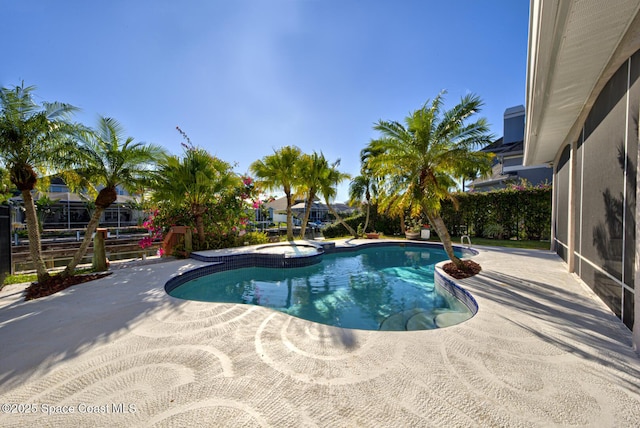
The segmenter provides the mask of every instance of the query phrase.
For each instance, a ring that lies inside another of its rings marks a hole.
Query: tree
[[[361,204],[364,196],[366,203],[366,214],[365,223],[363,228],[363,232],[366,233],[370,217],[370,211],[372,200],[372,193],[377,196],[377,184],[375,179],[369,166],[369,160],[374,154],[366,148],[360,151],[361,163],[361,168],[360,175],[356,176],[350,183],[349,190],[350,200],[350,204]]]
[[[206,150],[189,145],[184,145],[186,150],[182,159],[176,156],[164,156],[159,163],[159,168],[155,175],[151,185],[153,191],[152,198],[157,202],[164,202],[174,206],[186,205],[195,222],[200,248],[204,247],[206,239],[204,222],[203,217],[207,209],[207,205],[221,195],[238,188],[241,184],[241,180],[232,170],[232,165],[210,154]]]
[[[134,142],[134,138],[125,136],[123,127],[113,118],[100,117],[96,129],[92,130],[86,130],[77,134],[80,145],[74,171],[66,175],[67,182],[74,187],[86,189],[91,193],[96,195],[94,202],[95,208],[87,225],[83,241],[62,274],[64,276],[73,275],[76,267],[85,255],[103,213],[111,204],[117,200],[117,187],[121,187],[133,194],[149,176],[151,172],[150,168],[160,156],[164,155],[164,149],[157,145]]]
[[[302,155],[299,161],[299,176],[300,174],[299,192],[305,196],[305,213],[301,227],[300,237],[304,239],[305,233],[313,203],[316,198],[321,182],[322,175],[327,172],[325,170],[327,163],[323,154],[314,153],[310,155],[306,154]]]
[[[32,193],[40,176],[47,173],[50,168],[57,168],[74,158],[73,153],[75,146],[74,141],[69,137],[77,131],[78,126],[69,122],[71,115],[78,110],[71,105],[57,102],[37,104],[33,99],[34,86],[25,87],[23,82],[21,86],[0,89],[0,156],[9,171],[11,183],[21,192],[25,210],[30,254],[36,269],[38,282],[44,283],[49,277],[41,252],[41,240]]]
[[[440,204],[443,199],[453,199],[451,189],[455,188],[455,178],[470,170],[475,170],[483,173],[490,171],[492,154],[472,150],[478,146],[489,143],[492,139],[486,121],[482,118],[467,124],[468,119],[480,110],[482,103],[478,96],[471,94],[462,98],[459,104],[447,111],[443,111],[443,91],[430,104],[428,100],[423,106],[405,118],[405,125],[395,121],[379,121],[373,128],[382,134],[381,138],[372,141],[368,149],[377,154],[371,158],[370,165],[375,175],[381,179],[381,192],[384,205],[396,211],[407,210],[413,215],[425,214],[439,236],[450,259],[460,269],[465,269],[465,265],[454,253],[450,235],[440,215]]]
[[[265,190],[276,191],[282,189],[285,194],[287,205],[286,209],[287,223],[287,240],[293,241],[292,212],[291,208],[293,204],[294,189],[298,184],[299,176],[299,162],[302,155],[300,149],[295,146],[285,146],[260,160],[253,162],[250,167],[251,172],[258,178],[257,185]]]
[[[331,214],[335,217],[337,221],[343,225],[352,236],[358,237],[357,232],[349,224],[345,222],[339,214],[338,214],[330,203],[330,201],[336,197],[337,193],[337,186],[343,181],[351,178],[349,174],[343,173],[337,169],[340,163],[340,159],[329,165],[325,158],[325,165],[323,168],[324,173],[322,174],[320,182],[320,191]]]
[[[1,166],[0,167],[0,204],[7,202],[11,198],[13,185],[10,180],[9,171]]]

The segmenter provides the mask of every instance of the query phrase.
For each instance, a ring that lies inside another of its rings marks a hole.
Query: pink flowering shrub
[[[224,248],[248,244],[267,242],[266,235],[259,233],[249,233],[256,215],[255,210],[261,207],[263,203],[258,197],[254,181],[251,177],[243,176],[238,180],[237,185],[211,197],[211,200],[201,204],[204,208],[203,221],[205,228],[205,241],[202,246],[198,239],[193,238],[193,249],[198,250]],[[174,202],[161,204],[144,225],[151,234],[140,241],[141,248],[145,248],[168,232],[171,226],[178,225],[191,227],[193,231],[193,237],[197,236],[195,225],[195,220],[188,206]]]
[[[163,238],[162,228],[158,226],[155,222],[155,220],[158,215],[159,211],[156,209],[150,214],[148,219],[144,222],[143,222],[142,226],[149,231],[149,236],[146,236],[140,240],[138,244],[142,249],[146,249],[151,247],[157,242],[162,240]]]

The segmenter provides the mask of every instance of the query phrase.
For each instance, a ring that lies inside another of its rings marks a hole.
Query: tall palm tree
[[[41,240],[32,193],[40,176],[62,165],[69,159],[73,159],[74,142],[70,137],[78,127],[70,122],[70,116],[79,109],[67,104],[58,102],[37,104],[33,99],[34,86],[25,87],[23,82],[21,86],[0,89],[0,156],[9,171],[10,180],[22,194],[26,218],[30,253],[36,269],[38,282],[45,282],[49,277],[41,252]]]
[[[298,185],[299,177],[299,162],[302,155],[301,150],[295,146],[286,146],[274,151],[274,153],[252,163],[250,167],[251,172],[258,178],[257,185],[266,190],[275,191],[282,189],[285,194],[287,204],[286,208],[287,224],[287,240],[293,241],[292,212],[293,199],[295,187]]]
[[[377,184],[368,163],[369,159],[374,155],[367,147],[360,152],[361,162],[361,168],[360,175],[356,176],[350,183],[349,190],[350,204],[361,204],[363,197],[365,198],[367,207],[366,208],[366,217],[363,232],[366,233],[370,217],[370,211],[372,200],[372,193],[377,196]]]
[[[73,275],[76,267],[85,255],[92,238],[93,233],[99,224],[102,214],[111,204],[117,200],[117,187],[121,187],[132,193],[138,190],[143,182],[149,178],[151,166],[164,154],[164,149],[157,145],[134,142],[134,138],[125,136],[123,127],[113,118],[100,117],[96,129],[78,133],[78,138],[80,145],[77,166],[73,174],[67,174],[67,180],[73,183],[73,178],[77,179],[74,184],[78,187],[86,189],[95,195],[95,209],[86,228],[84,239],[62,274],[64,276]]]
[[[299,161],[299,169],[300,181],[298,189],[299,193],[303,194],[305,198],[305,213],[301,227],[300,237],[304,239],[305,233],[313,203],[317,196],[322,176],[325,172],[324,168],[328,165],[323,154],[314,153],[310,155],[306,154],[302,155]]]
[[[343,225],[352,236],[358,237],[357,232],[349,224],[344,221],[337,211],[333,207],[330,202],[331,200],[335,199],[337,192],[337,186],[343,181],[352,178],[349,174],[340,172],[338,169],[340,162],[340,158],[331,164],[325,161],[327,165],[323,168],[324,172],[320,181],[320,193],[323,197],[330,213],[334,216],[339,223]]]
[[[482,102],[478,96],[470,94],[462,98],[459,104],[449,110],[443,111],[443,91],[430,103],[428,102],[405,118],[405,125],[395,121],[379,121],[373,128],[381,133],[382,137],[370,143],[369,148],[377,154],[370,160],[370,165],[377,176],[381,178],[384,204],[396,210],[409,210],[415,215],[419,213],[426,215],[442,241],[448,256],[459,269],[464,269],[465,265],[454,253],[450,235],[440,215],[441,200],[453,198],[451,191],[455,186],[455,178],[460,176],[462,172],[472,169],[486,173],[491,167],[491,154],[472,150],[478,146],[489,143],[492,139],[486,121],[482,118],[470,123],[467,120],[481,109]]]
[[[204,215],[207,209],[207,204],[222,194],[232,189],[236,189],[240,184],[240,177],[232,171],[232,165],[210,154],[204,149],[186,145],[185,156],[181,159],[176,156],[164,156],[159,163],[159,167],[151,186],[153,191],[152,198],[157,202],[166,202],[179,205],[185,204],[195,221],[199,244],[202,249],[206,239],[204,223]]]

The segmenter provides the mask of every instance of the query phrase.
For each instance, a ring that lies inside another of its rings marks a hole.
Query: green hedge
[[[453,203],[449,200],[443,201],[441,215],[451,235],[460,236],[464,231],[471,236],[496,239],[548,240],[550,236],[551,220],[551,186],[531,187],[515,186],[512,188],[480,193],[458,193],[453,196],[458,202],[458,210],[454,209]],[[392,236],[401,234],[399,219],[380,214],[372,209],[368,231],[376,231],[385,235]],[[347,230],[338,222],[323,228],[323,235],[328,238],[348,235]],[[356,230],[359,224],[365,225],[365,213],[361,213],[344,220]]]
[[[375,207],[371,209],[369,223],[367,228],[367,232],[371,232],[374,231],[389,236],[399,235],[401,232],[399,219],[390,217],[386,215],[377,213]],[[344,236],[349,234],[345,227],[341,224],[336,222],[324,228],[322,231],[324,237],[329,238]],[[366,213],[359,213],[355,215],[344,219],[354,230],[357,230],[360,224],[363,228],[366,218]]]
[[[441,215],[452,235],[459,235],[461,231],[460,226],[466,226],[468,234],[472,236],[500,239],[512,239],[545,240],[550,238],[551,218],[551,187],[518,187],[488,192],[476,193],[459,193],[454,196],[460,205],[455,211],[452,201],[443,201]]]

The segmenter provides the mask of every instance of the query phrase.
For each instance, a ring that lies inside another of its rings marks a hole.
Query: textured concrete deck
[[[475,259],[485,268],[479,276],[461,282],[479,301],[479,314],[461,325],[433,331],[389,332],[346,330],[319,325],[260,307],[180,301],[166,295],[162,287],[169,276],[203,264],[186,260],[116,270],[109,278],[73,287],[50,297],[24,303],[20,299],[20,288],[11,287],[0,292],[0,403],[20,403],[28,406],[9,408],[16,411],[36,410],[35,414],[0,413],[0,426],[12,426],[386,426],[556,426],[631,427],[640,424],[640,360],[631,348],[631,334],[550,252],[483,248]]]

